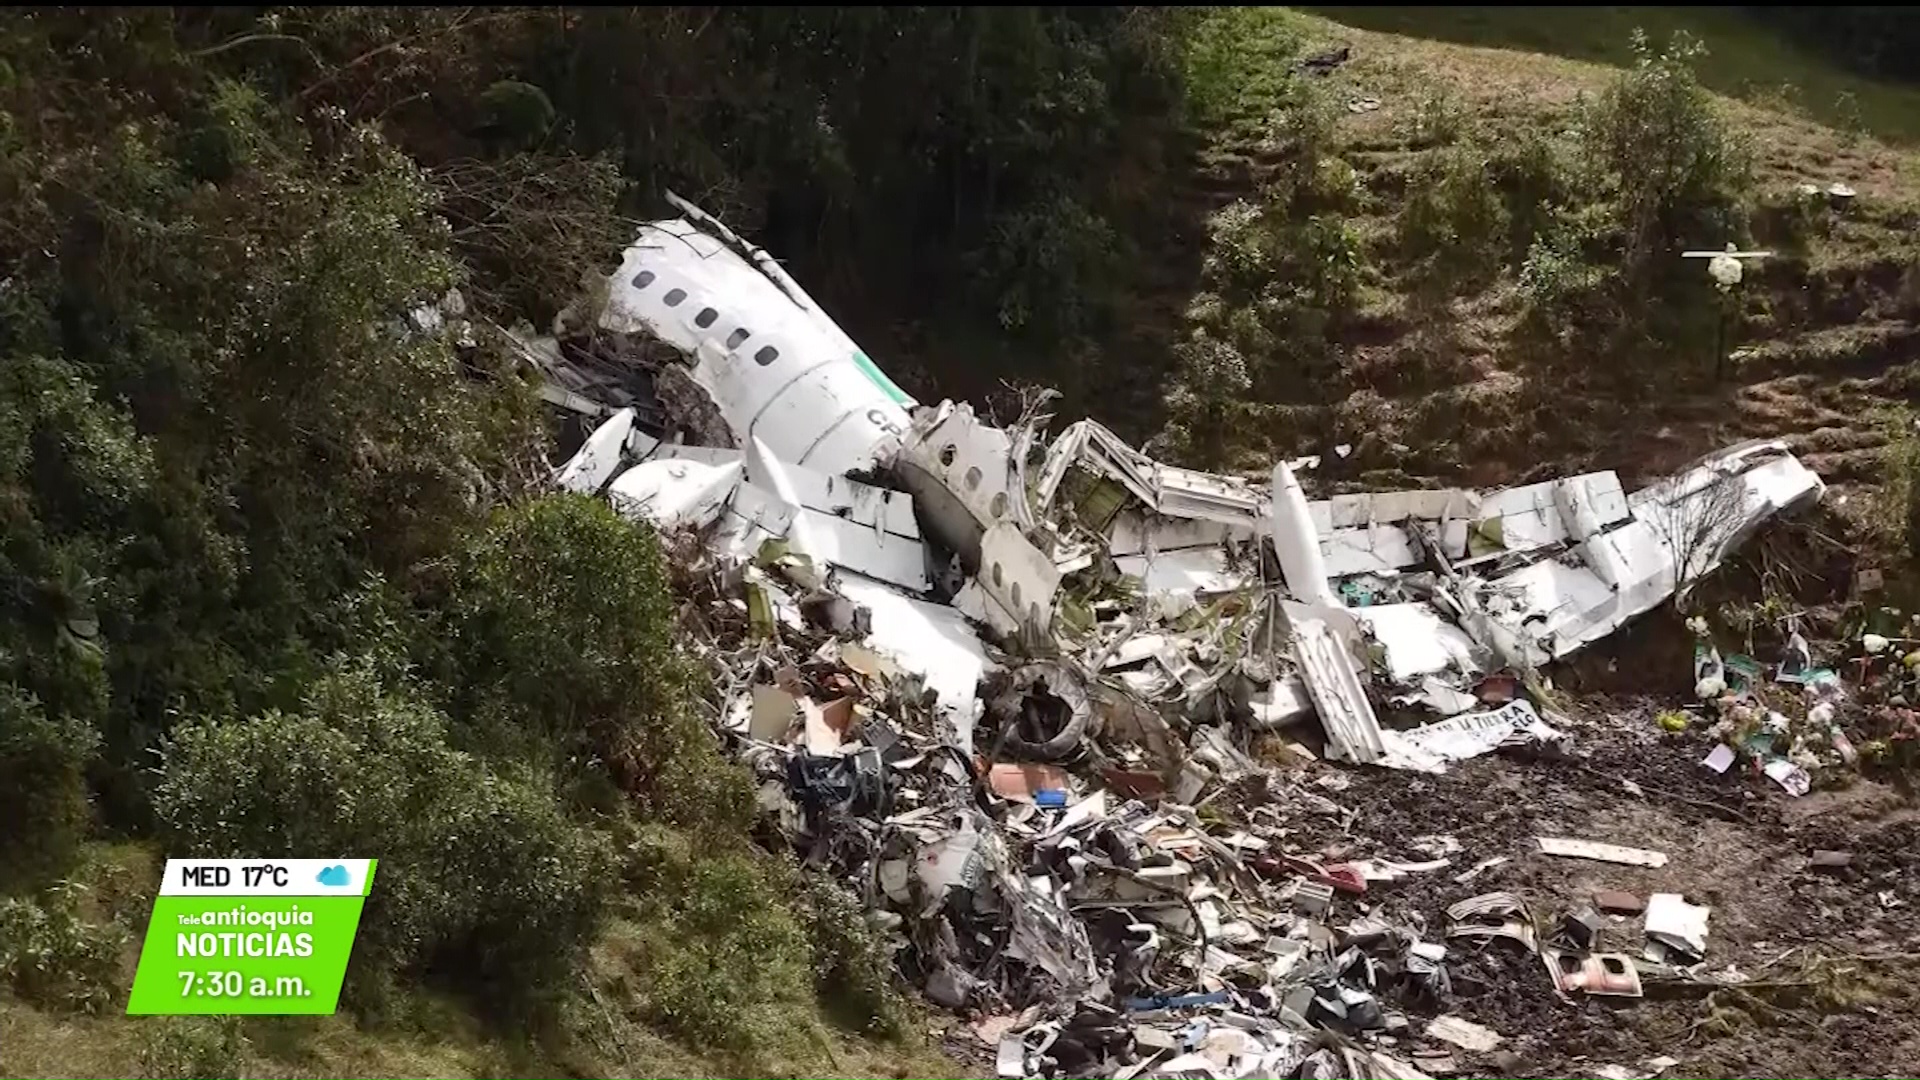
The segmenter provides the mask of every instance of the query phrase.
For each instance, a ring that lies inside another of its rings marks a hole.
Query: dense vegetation
[[[1654,365],[1692,365],[1738,308],[1670,256],[1677,246],[1803,242],[1822,211],[1755,192],[1747,151],[1698,84],[1686,43],[1639,43],[1637,62],[1562,126],[1500,139],[1433,94],[1395,135],[1396,166],[1363,173],[1334,137],[1343,103],[1292,66],[1311,41],[1291,15],[1255,8],[64,9],[0,17],[0,602],[0,990],[53,1009],[111,1009],[143,898],[89,899],[75,886],[104,838],[202,855],[378,855],[383,871],[350,976],[348,1006],[370,1024],[405,1010],[418,986],[456,987],[476,1011],[564,1046],[607,1007],[581,997],[604,986],[635,1021],[746,1062],[812,1037],[794,1015],[813,1009],[862,1034],[897,1034],[905,1017],[855,904],[749,841],[753,793],[706,732],[655,539],[592,502],[547,493],[536,399],[494,327],[560,315],[670,186],[763,239],[916,389],[968,396],[1012,375],[1062,385],[1116,425],[1195,465],[1313,449],[1356,431],[1360,467],[1391,467],[1381,393],[1449,382],[1460,349],[1436,313],[1489,290],[1507,297],[1512,345],[1552,394],[1586,384],[1628,394]],[[1181,188],[1199,153],[1255,148],[1262,175],[1222,206],[1198,205]],[[182,1026],[154,1051],[159,1072],[229,1068],[236,1031]],[[1356,343],[1412,323],[1434,328],[1390,374],[1368,368]],[[1138,335],[1137,308],[1177,295],[1163,338]],[[1454,465],[1493,433],[1453,434]],[[1175,243],[1183,215],[1203,222],[1190,251]]]

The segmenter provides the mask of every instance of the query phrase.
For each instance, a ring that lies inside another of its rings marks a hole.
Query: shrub
[[[1229,449],[1228,412],[1252,385],[1245,359],[1234,346],[1211,335],[1206,329],[1197,329],[1174,347],[1179,366],[1168,396],[1168,420],[1161,441],[1168,456],[1197,468],[1220,467]]]
[[[48,718],[38,701],[14,685],[0,683],[0,821],[7,823],[0,830],[0,891],[45,885],[73,863],[90,818],[84,771],[99,741],[92,728],[71,719]]]
[[[895,990],[892,958],[866,917],[865,907],[847,888],[825,876],[805,874],[799,880],[799,901],[811,947],[814,987],[829,1015],[842,1026],[862,1034],[895,1037],[903,1033],[905,1021],[901,1002]]]
[[[1554,207],[1569,205],[1576,197],[1576,175],[1568,142],[1533,125],[1526,125],[1511,138],[1498,141],[1487,164],[1488,176],[1503,202],[1509,227],[1509,249],[1517,262],[1525,258],[1532,245],[1554,222]]]
[[[1433,91],[1421,95],[1414,104],[1414,108],[1408,121],[1406,137],[1409,147],[1417,149],[1438,147],[1453,143],[1460,139],[1467,126],[1468,118],[1466,109],[1456,97],[1441,91]]]
[[[291,704],[340,642],[327,640],[330,607],[372,571],[396,582],[446,550],[498,491],[502,460],[521,451],[532,415],[524,394],[505,380],[462,379],[450,342],[437,336],[380,331],[460,278],[428,178],[373,130],[324,109],[298,120],[255,83],[214,78],[209,65],[184,63],[170,15],[53,13],[20,23],[0,46],[21,77],[0,89],[6,115],[65,115],[68,124],[9,126],[0,139],[0,229],[8,238],[7,287],[0,290],[0,575],[20,585],[0,595],[0,677],[35,695],[50,718],[73,717],[100,730],[99,809],[115,827],[146,828],[145,753],[175,715],[254,713]]]
[[[455,688],[454,716],[503,753],[556,757],[567,774],[606,773],[637,800],[643,812],[672,822],[735,836],[745,832],[754,810],[746,772],[726,761],[692,700],[692,671],[675,647],[675,615],[656,538],[651,530],[622,520],[601,501],[575,495],[551,495],[498,515],[459,555],[453,578],[443,684]]]
[[[122,982],[120,971],[121,955],[129,936],[119,926],[92,924],[79,918],[72,886],[51,890],[40,898],[0,897],[0,982],[26,1001],[48,1008],[72,1009],[95,1013],[109,1009]]]
[[[538,777],[509,777],[447,744],[447,722],[437,711],[402,693],[389,691],[363,670],[345,668],[315,686],[301,714],[271,712],[243,721],[188,723],[165,748],[155,806],[180,853],[208,857],[377,856],[382,863],[355,951],[354,974],[368,996],[395,972],[429,969],[454,975],[487,1006],[526,1013],[563,985],[595,927],[604,896],[605,838],[569,821]]]
[[[1497,270],[1508,225],[1505,210],[1491,182],[1485,163],[1469,150],[1452,148],[1427,156],[1411,180],[1409,195],[1399,220],[1401,247],[1417,263],[1413,273],[1424,291],[1449,295],[1465,287],[1484,282]]]
[[[1698,82],[1692,64],[1706,52],[1695,40],[1679,33],[1665,50],[1654,51],[1644,34],[1636,32],[1633,42],[1636,64],[1614,80],[1581,120],[1585,150],[1606,195],[1612,200],[1616,221],[1623,234],[1627,270],[1638,276],[1669,269],[1682,244],[1704,245],[1727,239],[1728,220],[1751,184],[1751,172],[1746,150]]]
[[[1612,279],[1611,272],[1598,264],[1587,250],[1593,238],[1578,219],[1568,215],[1552,220],[1530,245],[1519,273],[1519,286],[1525,301],[1527,322],[1537,333],[1566,342],[1567,336],[1604,302],[1604,289]]]
[[[40,355],[8,353],[0,361],[0,575],[9,585],[0,591],[0,680],[15,686],[0,709],[1,755],[30,755],[27,745],[84,761],[92,751],[90,737],[77,734],[102,722],[108,708],[107,654],[102,645],[124,601],[117,581],[104,577],[128,554],[152,477],[151,447],[134,433],[125,413],[96,394],[77,365]],[[28,313],[4,309],[0,341],[19,330]],[[0,309],[34,305],[12,289],[0,289]],[[29,707],[52,728],[23,719]],[[18,695],[29,695],[35,703],[27,707]],[[66,775],[57,766],[48,779]]]
[[[708,849],[681,833],[655,828],[646,830],[630,853],[626,879],[636,907],[638,942],[628,958],[635,971],[643,1009],[651,1020],[691,1043],[739,1053],[762,1051],[794,1038],[793,1016],[811,1007],[813,953],[771,860],[747,849]]]
[[[242,1030],[240,1017],[150,1017],[143,1032],[139,1055],[142,1076],[154,1080],[214,1080],[238,1076],[249,1047],[249,1041]]]
[[[1120,274],[1122,255],[1119,236],[1110,223],[1069,195],[1061,194],[998,215],[987,227],[985,244],[971,261],[973,278],[985,292],[1003,330],[1027,331],[1056,339],[1090,331],[1108,312],[1108,304]]]

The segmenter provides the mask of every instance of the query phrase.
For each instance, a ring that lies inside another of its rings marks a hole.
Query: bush
[[[369,998],[396,972],[432,970],[452,976],[489,1006],[525,1014],[564,986],[596,925],[604,896],[607,846],[603,835],[569,821],[538,777],[509,777],[448,744],[446,719],[411,697],[385,689],[367,672],[349,668],[318,683],[300,714],[269,713],[244,721],[197,721],[184,726],[165,749],[155,806],[179,854],[207,857],[379,857],[381,866],[354,954],[355,983]]]
[[[905,1017],[895,986],[893,959],[866,918],[866,910],[857,897],[837,882],[824,876],[806,874],[800,877],[800,904],[812,948],[814,988],[828,1012],[841,1026],[862,1034],[893,1038],[904,1033]]]
[[[797,1035],[792,1018],[812,1005],[812,951],[775,867],[770,859],[746,849],[709,849],[677,832],[650,828],[633,847],[626,875],[635,904],[638,941],[627,958],[634,968],[642,1006],[649,1019],[691,1043],[746,1054],[790,1043]]]
[[[1517,261],[1524,258],[1534,242],[1554,223],[1554,207],[1569,205],[1576,197],[1576,177],[1569,146],[1561,139],[1540,129],[1538,125],[1527,125],[1512,138],[1499,140],[1487,165],[1488,174],[1505,207],[1509,228],[1509,248]]]
[[[1670,268],[1681,246],[1707,246],[1728,240],[1729,221],[1752,183],[1747,151],[1698,82],[1692,65],[1706,50],[1682,33],[1663,51],[1654,51],[1644,34],[1636,33],[1633,42],[1637,62],[1612,83],[1581,120],[1585,148],[1624,237],[1627,272],[1641,277]]]
[[[1604,289],[1614,281],[1614,273],[1599,265],[1588,249],[1593,242],[1591,230],[1583,228],[1583,222],[1569,214],[1551,220],[1544,231],[1533,239],[1520,270],[1519,285],[1526,304],[1526,321],[1536,334],[1566,344],[1575,327],[1587,324],[1606,302]]]
[[[1419,149],[1438,147],[1454,143],[1461,138],[1468,125],[1468,113],[1460,101],[1452,95],[1441,91],[1433,91],[1421,95],[1416,101],[1407,125],[1406,139],[1410,148]]]
[[[1191,467],[1220,468],[1251,434],[1247,403],[1297,399],[1300,394],[1336,394],[1337,336],[1342,324],[1353,315],[1365,273],[1360,237],[1349,217],[1361,194],[1352,167],[1335,155],[1335,113],[1326,95],[1306,80],[1287,78],[1262,121],[1266,140],[1285,151],[1256,201],[1235,200],[1211,216],[1200,290],[1189,312],[1189,333],[1174,349],[1177,366],[1167,386],[1165,423],[1152,442],[1157,451]]]
[[[1157,443],[1169,457],[1197,468],[1218,468],[1224,464],[1232,442],[1227,420],[1231,407],[1252,386],[1245,359],[1234,346],[1216,338],[1200,327],[1174,346],[1179,365],[1168,395],[1168,421]]]
[[[973,279],[987,292],[1001,328],[1010,331],[1029,331],[1055,340],[1092,330],[1107,314],[1121,268],[1120,238],[1111,224],[1068,195],[1061,195],[1000,215],[988,226],[986,243],[974,259]]]
[[[121,953],[129,941],[126,932],[117,926],[92,924],[82,920],[75,909],[74,887],[57,888],[37,900],[19,897],[0,897],[0,983],[28,1002],[48,1008],[71,1009],[94,1013],[105,1012],[112,1004],[121,984]]]
[[[0,684],[0,821],[7,823],[0,830],[0,891],[31,888],[47,884],[73,864],[90,821],[84,770],[99,741],[94,730],[76,721],[50,719],[34,698],[12,684]]]
[[[67,769],[43,755],[84,764],[93,750],[92,729],[107,717],[109,660],[102,643],[124,601],[117,581],[107,576],[138,542],[133,538],[152,478],[151,447],[134,433],[125,414],[96,394],[77,365],[40,355],[8,352],[0,361],[0,575],[9,585],[0,591],[0,682],[13,684],[0,704],[0,756],[47,764],[49,783],[67,775]],[[21,291],[0,288],[0,342],[19,330],[34,305]]]
[[[1454,148],[1429,155],[1411,179],[1409,195],[1399,220],[1401,247],[1416,263],[1413,273],[1423,292],[1448,295],[1488,280],[1498,269],[1508,226],[1505,210],[1492,183],[1485,163],[1469,150]]]
[[[139,1055],[142,1076],[151,1080],[217,1080],[241,1075],[242,1063],[249,1049],[249,1041],[242,1030],[240,1017],[151,1017],[144,1032]]]
[[[1868,509],[1867,525],[1880,543],[1891,549],[1904,549],[1920,559],[1920,419],[1911,408],[1889,407],[1871,418],[1887,440],[1880,452],[1883,475]]]
[[[746,772],[725,760],[692,699],[692,671],[675,646],[675,614],[656,537],[650,529],[624,521],[598,499],[554,494],[500,514],[460,553],[452,580],[442,684],[454,688],[454,715],[500,753],[551,758],[571,777],[607,773],[637,801],[644,815],[728,835],[744,834],[755,812]]]

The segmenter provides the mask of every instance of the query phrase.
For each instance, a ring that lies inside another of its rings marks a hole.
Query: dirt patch
[[[1352,822],[1302,817],[1291,842],[1330,857],[1418,860],[1417,838],[1451,836],[1462,848],[1449,868],[1372,886],[1364,898],[1343,899],[1348,915],[1368,914],[1444,934],[1448,905],[1496,889],[1525,897],[1543,930],[1590,902],[1596,891],[1675,892],[1712,908],[1705,971],[1745,976],[1750,990],[1648,983],[1646,998],[1560,1000],[1542,960],[1509,941],[1452,941],[1450,1011],[1506,1035],[1501,1054],[1456,1057],[1463,1076],[1588,1076],[1601,1063],[1629,1067],[1661,1054],[1681,1060],[1671,1075],[1883,1075],[1900,1072],[1920,1043],[1913,961],[1880,959],[1920,941],[1920,808],[1886,785],[1864,780],[1794,801],[1764,777],[1735,771],[1722,777],[1699,765],[1712,743],[1701,733],[1662,733],[1648,699],[1602,698],[1568,704],[1578,755],[1573,761],[1493,756],[1466,762],[1440,777],[1375,770],[1342,772],[1350,786],[1328,794],[1353,811]],[[1534,840],[1543,834],[1576,837],[1664,851],[1668,864],[1654,870],[1543,855]],[[1645,944],[1643,915],[1608,917],[1601,947],[1638,956]],[[1837,874],[1808,867],[1813,850],[1851,850],[1855,863]],[[1455,874],[1499,855],[1509,860],[1459,884]],[[1408,1015],[1418,1029],[1436,1009]]]

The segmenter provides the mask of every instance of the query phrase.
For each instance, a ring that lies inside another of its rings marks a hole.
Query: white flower
[[[1743,272],[1741,261],[1730,255],[1717,255],[1708,262],[1708,272],[1720,289],[1726,291],[1739,284],[1742,280]]]

